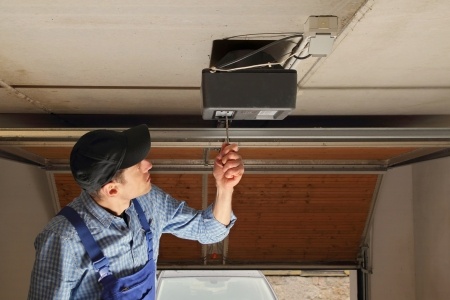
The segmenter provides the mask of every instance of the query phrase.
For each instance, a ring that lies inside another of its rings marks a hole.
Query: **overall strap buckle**
[[[109,268],[109,262],[108,258],[104,257],[102,257],[102,258],[94,262],[93,263],[94,268],[97,273],[99,277],[98,282],[101,282],[104,278],[108,276],[113,275]]]

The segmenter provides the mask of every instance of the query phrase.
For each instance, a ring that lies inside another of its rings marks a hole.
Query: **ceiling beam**
[[[249,147],[325,147],[329,146],[376,147],[404,146],[411,147],[450,147],[450,128],[327,128],[311,128],[307,129],[297,128],[269,128],[265,129],[243,128],[231,128],[229,132],[230,140],[242,146]],[[0,129],[0,146],[72,146],[84,134],[93,129],[42,128],[44,129]],[[151,128],[152,147],[176,147],[215,148],[220,147],[225,138],[225,128]],[[119,131],[125,128],[114,128]]]
[[[217,120],[203,120],[200,111],[198,115],[175,115],[103,114],[59,114],[57,118],[49,114],[26,113],[0,113],[0,128],[8,128],[12,129],[27,128],[41,129],[50,128],[126,128],[141,124],[146,124],[151,128],[216,128],[218,124]],[[327,116],[291,115],[282,120],[232,120],[231,128],[254,128],[258,129],[269,128],[446,128],[450,127],[450,118],[446,115],[391,115],[387,116],[375,115],[367,115],[361,116],[357,115]]]

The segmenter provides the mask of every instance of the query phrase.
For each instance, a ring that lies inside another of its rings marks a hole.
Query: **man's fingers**
[[[221,157],[221,160],[222,164],[226,164],[229,161],[233,161],[241,160],[241,156],[236,152],[235,151],[231,151]]]
[[[241,166],[239,165],[242,165],[242,161],[239,159],[236,160],[232,159],[228,159],[224,165],[223,163],[223,171],[224,173],[231,169],[237,168]]]
[[[224,156],[228,154],[230,152],[238,152],[238,145],[234,143],[233,144],[223,143],[222,146],[221,150],[219,155]]]

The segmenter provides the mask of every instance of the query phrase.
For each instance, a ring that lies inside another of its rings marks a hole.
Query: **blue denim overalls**
[[[121,278],[117,278],[109,271],[109,262],[108,258],[104,256],[100,248],[96,242],[82,219],[76,211],[68,206],[64,207],[58,214],[65,216],[70,221],[77,231],[85,248],[89,255],[99,279],[97,280],[103,285],[103,289],[101,299],[106,300],[155,300],[155,274],[156,268],[153,257],[152,235],[149,224],[141,207],[137,200],[133,199],[134,206],[138,214],[141,225],[145,232],[148,246],[148,260],[146,264],[141,270],[134,274]]]

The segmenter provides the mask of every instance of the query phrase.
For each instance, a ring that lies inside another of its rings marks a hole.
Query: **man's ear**
[[[116,183],[114,182],[109,182],[101,188],[101,192],[105,195],[109,197],[114,197],[118,192],[118,188]]]

